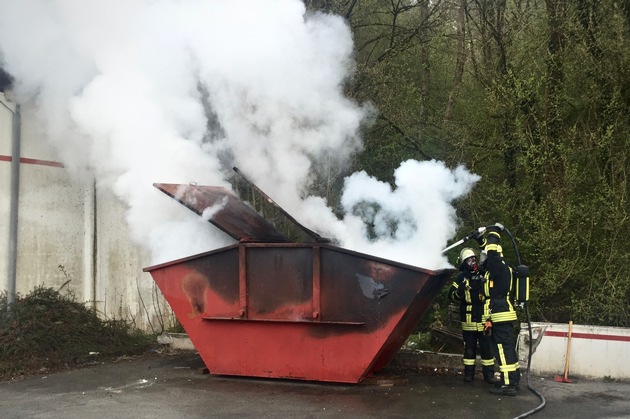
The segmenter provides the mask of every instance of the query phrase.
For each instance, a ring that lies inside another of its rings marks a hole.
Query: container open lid
[[[321,236],[300,223],[243,174],[237,167],[232,168],[250,188],[246,196],[255,195],[254,202],[261,206],[262,215],[251,206],[240,199],[238,195],[225,188],[216,186],[202,186],[194,183],[188,184],[173,184],[157,183],[153,185],[214,225],[236,240],[243,242],[309,242],[332,243],[331,239]]]
[[[193,184],[175,184],[156,183],[152,185],[201,216],[233,238],[241,242],[288,242],[291,241],[267,221],[230,191],[222,187],[212,186],[204,186]]]

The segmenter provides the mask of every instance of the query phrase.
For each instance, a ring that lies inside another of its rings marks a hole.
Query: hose
[[[531,392],[535,394],[540,400],[541,404],[535,408],[520,415],[515,418],[516,419],[524,418],[533,414],[541,410],[545,407],[546,403],[545,397],[531,385],[530,378],[531,361],[533,353],[533,346],[532,344],[533,340],[531,322],[527,302],[523,302],[522,305],[525,311],[527,324],[528,324],[529,342],[529,349],[526,373],[527,377],[527,386]],[[519,251],[514,236],[510,233],[508,229],[504,227],[504,231],[508,234],[512,242],[514,249],[518,265],[521,265],[521,261]]]
[[[533,414],[541,410],[545,407],[546,403],[544,396],[533,387],[530,382],[530,373],[531,359],[533,354],[532,343],[533,341],[531,323],[527,303],[523,303],[529,330],[529,343],[530,341],[527,368],[527,386],[530,390],[533,393],[541,400],[541,404],[535,408],[522,414],[513,419],[524,418]]]

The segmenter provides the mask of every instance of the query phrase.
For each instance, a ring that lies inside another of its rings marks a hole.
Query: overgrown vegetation
[[[76,301],[71,293],[63,294],[51,288],[38,287],[26,296],[17,295],[9,310],[6,293],[0,296],[0,380],[33,373],[72,368],[119,356],[140,354],[147,351],[155,341],[154,337],[135,329],[123,320],[102,320],[95,311]]]

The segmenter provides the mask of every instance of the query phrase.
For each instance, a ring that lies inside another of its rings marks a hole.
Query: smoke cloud
[[[303,224],[325,236],[336,238],[343,247],[427,268],[437,268],[449,265],[440,252],[455,232],[457,219],[451,202],[467,194],[479,178],[461,167],[451,171],[441,162],[404,161],[396,171],[395,188],[362,172],[346,178],[342,202],[345,215],[339,220],[322,198],[303,195],[312,180],[313,162],[327,161],[338,168],[350,161],[352,154],[362,150],[359,130],[370,108],[345,98],[341,88],[353,70],[351,32],[339,16],[306,13],[303,3],[297,0],[252,0],[230,1],[194,0],[0,0],[0,57],[3,67],[16,78],[16,93],[22,102],[35,101],[48,140],[53,144],[66,167],[80,179],[89,171],[101,187],[111,188],[128,207],[126,218],[134,242],[149,247],[156,263],[229,244],[232,240],[213,227],[199,228],[206,221],[174,204],[151,185],[156,182],[227,186],[233,165],[239,167],[261,188]]]

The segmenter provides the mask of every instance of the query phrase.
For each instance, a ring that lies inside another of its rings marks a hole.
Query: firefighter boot
[[[482,368],[483,372],[484,382],[495,385],[499,381],[495,379],[494,374],[494,367],[484,366]]]
[[[490,391],[490,393],[499,395],[508,396],[516,396],[517,394],[517,389],[515,385],[500,385],[502,386],[497,386],[493,387]]]
[[[464,368],[464,381],[467,382],[471,382],[474,380],[475,370],[475,366],[470,366],[466,365]]]

